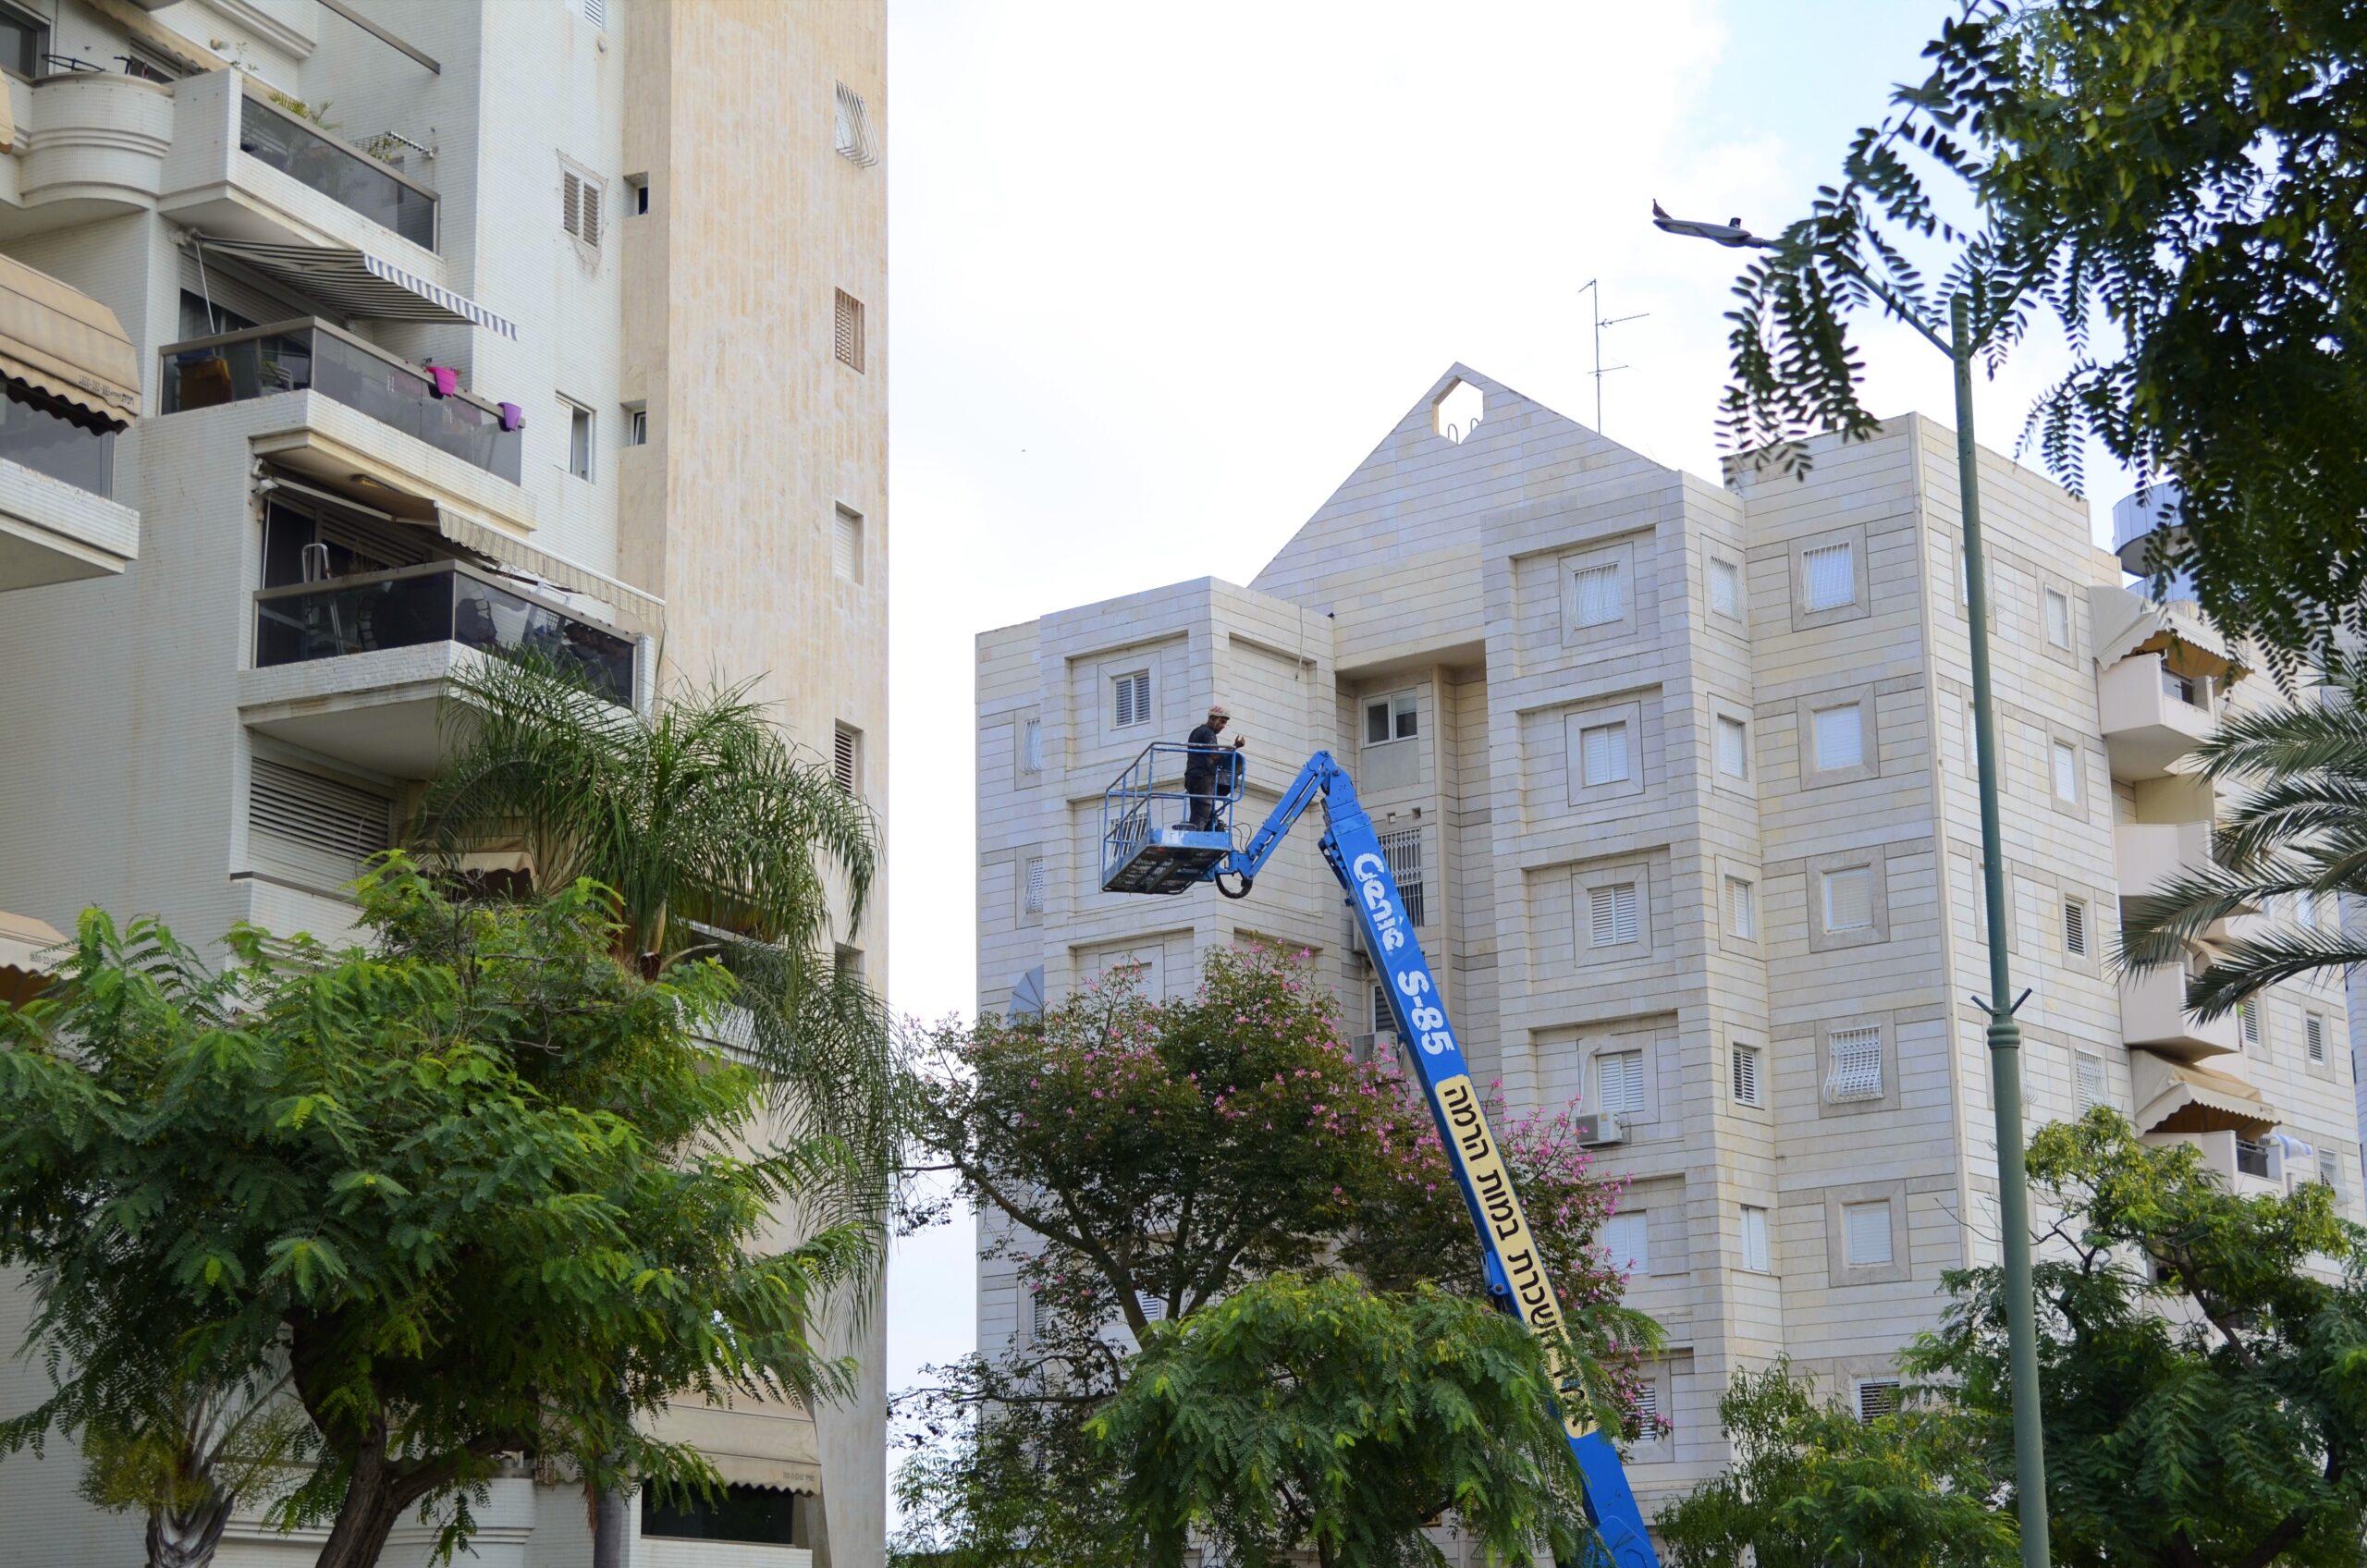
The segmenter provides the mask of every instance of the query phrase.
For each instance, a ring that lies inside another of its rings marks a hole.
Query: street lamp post
[[[2050,1555],[2023,1130],[2020,1041],[2005,932],[2010,930],[2000,815],[1999,775],[1972,398],[1973,361],[1981,346],[1971,325],[1968,299],[1961,292],[1953,297],[1945,337],[1918,311],[1845,256],[1829,258],[1871,289],[1890,310],[1950,359],[1953,369],[1981,816],[1991,997],[1972,998],[1987,1013],[2007,1312],[2021,1556],[2026,1568],[2046,1568]],[[1772,249],[1775,242],[1752,235],[1738,221],[1718,224],[1672,218],[1654,203],[1654,222],[1665,231],[1738,248]]]

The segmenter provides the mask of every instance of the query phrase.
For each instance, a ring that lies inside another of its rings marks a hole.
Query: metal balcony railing
[[[240,151],[427,251],[437,249],[437,197],[372,158],[327,136],[303,119],[258,96],[250,89],[242,98],[239,134]]]
[[[457,561],[436,561],[396,570],[259,591],[256,594],[256,666],[268,667],[302,663],[368,652],[450,642],[497,655],[533,657],[579,674],[594,691],[621,705],[632,705],[636,693],[636,643]]]
[[[1146,747],[1105,793],[1102,809],[1103,882],[1131,862],[1161,829],[1190,825],[1205,832],[1230,835],[1243,790],[1245,772],[1240,753],[1231,747],[1197,748],[1184,744],[1161,742]],[[1214,774],[1204,793],[1196,794],[1184,788],[1184,776],[1195,758],[1204,760]]]
[[[522,430],[503,430],[498,408],[463,391],[437,398],[428,377],[404,361],[323,320],[302,318],[170,345],[163,349],[162,406],[166,414],[233,403],[290,391],[313,390],[511,483],[519,483],[522,471]]]

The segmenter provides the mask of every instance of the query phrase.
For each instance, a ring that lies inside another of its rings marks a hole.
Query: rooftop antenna
[[[1591,373],[1595,382],[1596,406],[1596,432],[1603,435],[1602,393],[1602,378],[1608,374],[1629,367],[1624,364],[1605,367],[1602,362],[1600,345],[1602,328],[1643,318],[1650,312],[1639,312],[1614,318],[1602,317],[1599,278],[1592,278],[1582,285],[1578,292],[1593,292],[1592,317],[1593,369]]]

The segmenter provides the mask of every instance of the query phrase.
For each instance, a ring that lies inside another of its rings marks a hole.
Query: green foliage
[[[1180,1324],[1155,1328],[1125,1386],[1087,1422],[1088,1434],[1114,1449],[1125,1515],[1148,1541],[1154,1568],[1182,1568],[1188,1536],[1215,1543],[1228,1562],[1264,1568],[1310,1546],[1325,1568],[1389,1568],[1445,1562],[1423,1533],[1425,1524],[1452,1510],[1460,1529],[1495,1561],[1524,1565],[1548,1542],[1560,1562],[1578,1561],[1591,1537],[1540,1344],[1519,1322],[1481,1304],[1425,1286],[1407,1295],[1377,1295],[1351,1278],[1311,1280],[1282,1275],[1253,1283]]]
[[[649,983],[613,962],[609,895],[585,883],[529,905],[454,905],[399,856],[359,885],[373,948],[337,950],[243,927],[229,934],[230,967],[215,973],[159,925],[85,914],[57,996],[0,1019],[0,1260],[29,1270],[54,1396],[0,1427],[0,1443],[37,1446],[50,1430],[121,1436],[153,1427],[160,1375],[218,1394],[281,1372],[318,1438],[322,1462],[276,1512],[283,1525],[334,1520],[323,1563],[366,1564],[405,1511],[439,1510],[447,1552],[471,1533],[470,1498],[505,1452],[571,1466],[597,1482],[625,1468],[664,1488],[713,1482],[698,1454],[633,1429],[672,1396],[833,1398],[850,1371],[812,1348],[816,1302],[829,1286],[873,1265],[872,1231],[841,1223],[779,1255],[756,1250],[776,1209],[844,1153],[823,1144],[757,1147],[763,1083],[691,1036],[732,996],[732,981],[713,963],[681,964]]]
[[[1082,992],[1036,1018],[941,1027],[914,1042],[905,1075],[918,1142],[985,1216],[984,1252],[1015,1262],[1029,1328],[1011,1352],[973,1355],[898,1401],[906,1438],[918,1452],[899,1477],[910,1553],[949,1563],[1135,1567],[1147,1546],[1122,1500],[1122,1466],[1083,1434],[1086,1418],[1133,1378],[1132,1350],[1157,1317],[1184,1324],[1258,1280],[1281,1274],[1358,1273],[1378,1289],[1409,1295],[1425,1283],[1476,1297],[1481,1289],[1476,1241],[1427,1110],[1392,1069],[1358,1063],[1341,1036],[1329,990],[1284,958],[1258,951],[1212,956],[1195,997],[1155,1004],[1124,986]],[[1622,1281],[1587,1244],[1612,1195],[1590,1177],[1564,1120],[1500,1128],[1499,1136],[1557,1282],[1574,1343],[1573,1390],[1609,1427],[1633,1428],[1637,1357],[1659,1344],[1654,1326],[1617,1305]]]
[[[1781,1360],[1764,1370],[1737,1372],[1720,1405],[1721,1424],[1735,1447],[1735,1465],[1662,1512],[1657,1521],[1674,1568],[1730,1568],[1750,1562],[1761,1568],[2007,1568],[2019,1561],[2014,1517],[1993,1507],[2000,1485],[1976,1422],[1942,1400],[1916,1399],[1865,1423],[1842,1403],[1820,1402],[1812,1382],[1797,1379]]]
[[[2127,969],[2186,965],[2199,947],[2211,961],[2189,986],[2189,1003],[2203,1018],[2219,1018],[2268,986],[2316,974],[2333,974],[2367,961],[2367,945],[2337,919],[2341,896],[2367,897],[2367,713],[2360,706],[2361,665],[2347,659],[2329,668],[2326,685],[2301,700],[2262,711],[2228,715],[2193,758],[2202,776],[2226,786],[2234,802],[2215,830],[2213,864],[2184,872],[2156,895],[2132,904],[2123,925],[2117,961]],[[2315,900],[2323,913],[2314,927],[2284,919],[2245,937],[2222,941],[2210,933],[2216,922],[2257,912],[2290,910],[2297,897]]]
[[[2059,1213],[2035,1266],[2052,1537],[2056,1561],[2067,1565],[2147,1562],[2169,1568],[2356,1568],[2367,1508],[2367,1278],[2361,1278],[2361,1231],[2336,1218],[2330,1190],[2309,1182],[2288,1195],[2238,1196],[2208,1171],[2193,1146],[2147,1147],[2115,1112],[2100,1108],[2077,1123],[2042,1128],[2028,1154],[2031,1182]],[[1981,1425],[1994,1474],[2012,1474],[2008,1357],[2000,1271],[1981,1268],[1949,1276],[1954,1301],[1940,1330],[1919,1342],[1907,1359],[1912,1372],[1956,1386],[1965,1411]]]
[[[1939,322],[1938,297],[1963,295],[1993,364],[2046,310],[2068,336],[2074,365],[2033,409],[2030,429],[2055,474],[2079,488],[2081,440],[2091,436],[2142,475],[2177,479],[2190,541],[2152,563],[2160,572],[2191,570],[2204,607],[2221,627],[2286,650],[2327,650],[2341,629],[2358,630],[2367,582],[2367,460],[2356,435],[2367,418],[2367,388],[2348,325],[2367,305],[2366,13],[2343,0],[1973,0],[1929,49],[1929,75],[1893,92],[1893,114],[1852,141],[1842,177],[1741,280],[1723,432],[1732,445],[1800,463],[1799,439],[1821,428],[1868,434],[1846,316],[1872,301],[1853,268],[1875,274],[1927,322]],[[1916,257],[1936,247],[1936,288]]]

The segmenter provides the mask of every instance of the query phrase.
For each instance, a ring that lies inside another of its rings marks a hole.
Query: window
[[[2211,707],[2210,682],[2207,678],[2182,677],[2164,668],[2163,684],[2165,694],[2174,701],[2206,711]]]
[[[1646,1428],[1644,1440],[1654,1440],[1658,1435],[1653,1426],[1659,1416],[1660,1390],[1658,1379],[1642,1379],[1637,1383],[1634,1400],[1634,1408]]]
[[[645,404],[625,404],[625,446],[639,447],[648,444],[648,418]]]
[[[2338,1156],[2332,1149],[2317,1151],[2317,1179],[2320,1183],[2333,1190],[2339,1200],[2340,1190]]]
[[[2086,957],[2089,950],[2087,906],[2082,900],[2067,898],[2064,901],[2062,911],[2063,943],[2067,955],[2073,957]]]
[[[126,75],[167,85],[189,73],[164,53],[137,41],[127,41],[125,55],[119,57],[124,65]]]
[[[2328,1059],[2326,1042],[2326,1021],[2323,1014],[2312,1012],[2305,1016],[2305,1055],[2310,1065],[2324,1065]]]
[[[0,65],[29,80],[44,73],[44,56],[49,51],[49,27],[36,17],[12,6],[0,6]]]
[[[859,948],[842,944],[835,944],[833,957],[835,974],[842,981],[858,986],[863,983],[865,972],[865,955]]]
[[[1644,1053],[1639,1050],[1598,1053],[1596,1059],[1597,1110],[1630,1116],[1640,1115],[1645,1109]]]
[[[2072,645],[2072,640],[2069,600],[2064,593],[2048,588],[2043,594],[2044,631],[2047,642],[2054,647],[2068,650]]]
[[[1713,613],[1738,619],[1741,614],[1741,572],[1736,563],[1712,557],[1709,563],[1710,606]]]
[[[2262,1038],[2261,1017],[2261,1004],[2259,998],[2251,998],[2238,1003],[2238,1012],[2242,1046],[2247,1048],[2258,1048]]]
[[[835,727],[833,766],[833,778],[839,789],[850,794],[859,793],[861,790],[862,734],[859,729],[841,724]]]
[[[1829,934],[1872,929],[1873,925],[1873,868],[1868,865],[1821,873],[1822,929]]]
[[[1715,743],[1715,761],[1718,773],[1737,779],[1747,779],[1748,776],[1748,738],[1747,724],[1740,719],[1719,715],[1716,720]]]
[[[1755,887],[1750,881],[1735,877],[1726,877],[1724,883],[1728,933],[1739,938],[1755,939]]]
[[[646,175],[626,176],[624,181],[627,215],[646,215],[650,211],[650,190]]]
[[[561,416],[566,422],[569,435],[568,472],[576,477],[589,481],[593,478],[594,417],[590,409],[562,397],[558,400]]]
[[[1407,828],[1380,834],[1380,844],[1410,924],[1417,927],[1425,924],[1425,898],[1422,832],[1420,828]]]
[[[1865,763],[1862,727],[1862,706],[1857,702],[1813,711],[1812,723],[1815,766],[1820,772],[1861,767]]]
[[[563,227],[568,235],[583,245],[596,251],[601,241],[601,209],[604,187],[595,178],[572,166],[562,166],[562,212]]]
[[[1808,550],[1802,556],[1804,609],[1812,613],[1844,607],[1856,602],[1854,545],[1847,542]]]
[[[1045,1292],[1038,1287],[1033,1296],[1031,1311],[1031,1328],[1035,1338],[1040,1341],[1051,1333],[1055,1321],[1054,1310]]]
[[[1163,1320],[1167,1315],[1167,1301],[1150,1292],[1137,1291],[1136,1295],[1137,1308],[1147,1321]]]
[[[1150,675],[1147,669],[1116,676],[1112,679],[1113,727],[1122,729],[1149,722],[1152,717]]]
[[[1366,707],[1366,744],[1377,744],[1417,737],[1418,731],[1418,714],[1416,693],[1410,692],[1367,702]]]
[[[1591,787],[1627,780],[1630,777],[1626,724],[1622,722],[1582,729],[1580,739],[1582,785]]]
[[[1370,987],[1370,1025],[1374,1034],[1395,1031],[1395,1021],[1390,1003],[1389,988],[1384,985],[1377,983]]]
[[[835,507],[833,536],[833,561],[835,573],[841,580],[858,583],[864,581],[865,552],[864,521],[861,514],[841,504]]]
[[[1756,1046],[1735,1043],[1730,1046],[1730,1072],[1732,1095],[1736,1103],[1755,1108],[1762,1105],[1761,1091],[1760,1051]]]
[[[1830,1042],[1830,1069],[1827,1084],[1827,1097],[1835,1103],[1882,1098],[1883,1092],[1883,1069],[1881,1028],[1877,1027],[1858,1027],[1834,1031]]]
[[[1649,1274],[1648,1229],[1645,1211],[1636,1210],[1611,1216],[1602,1222],[1598,1233],[1598,1244],[1612,1268],[1634,1275]]]
[[[668,1502],[654,1490],[644,1490],[639,1507],[641,1535],[655,1539],[747,1543],[742,1550],[727,1546],[717,1555],[749,1560],[765,1558],[767,1547],[811,1548],[816,1497],[754,1486],[732,1484],[703,1496],[683,1495]],[[689,1551],[704,1558],[706,1554],[693,1547]]]
[[[867,110],[864,98],[841,81],[836,84],[835,121],[835,152],[859,166],[869,167],[878,163],[878,152],[868,122]]]
[[[2075,1054],[2075,1088],[2078,1110],[2081,1114],[2107,1103],[2103,1060],[2092,1053],[2080,1052]]]
[[[1858,1384],[1856,1393],[1857,1415],[1861,1424],[1870,1423],[1895,1413],[1898,1406],[1900,1385],[1895,1379],[1866,1379]]]
[[[1578,569],[1575,574],[1575,624],[1582,628],[1606,624],[1620,619],[1624,612],[1624,588],[1621,567],[1613,563]]]
[[[1740,1208],[1741,1218],[1742,1268],[1759,1272],[1771,1272],[1770,1240],[1767,1208],[1744,1204]]]
[[[357,866],[370,856],[391,847],[393,802],[389,799],[327,778],[258,757],[251,760],[248,820],[255,832]]]
[[[834,353],[839,361],[860,373],[865,369],[865,318],[863,301],[840,288],[835,296]]]
[[[2053,785],[2055,797],[2059,802],[2075,802],[2079,800],[2079,761],[2077,748],[2069,742],[2056,741],[2052,745]]]
[[[1045,911],[1046,864],[1043,856],[1028,857],[1024,868],[1024,911],[1029,915],[1041,915]]]
[[[1845,1261],[1849,1268],[1888,1266],[1894,1259],[1891,1207],[1887,1200],[1843,1205],[1845,1237]]]
[[[1639,937],[1637,888],[1635,883],[1621,883],[1590,889],[1591,945],[1598,948],[1636,942]]]
[[[1022,730],[1021,752],[1021,770],[1029,774],[1040,774],[1044,769],[1044,757],[1041,719],[1030,718],[1025,721]]]

